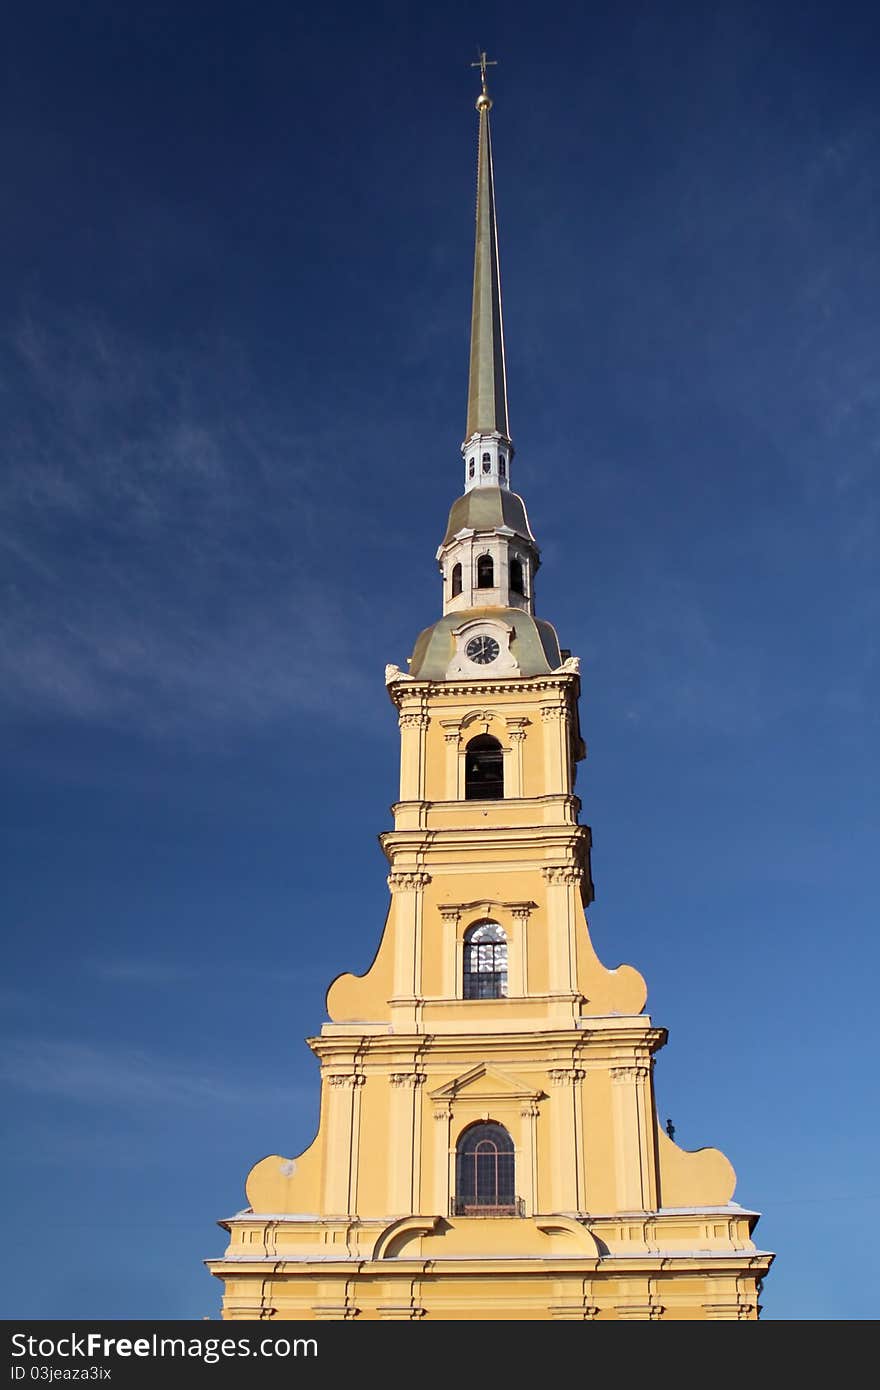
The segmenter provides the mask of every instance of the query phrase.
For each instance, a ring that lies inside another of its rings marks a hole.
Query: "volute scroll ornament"
[[[609,1070],[611,1078],[613,1084],[631,1084],[646,1079],[650,1074],[650,1067],[646,1065],[626,1065],[613,1067]]]
[[[586,1071],[581,1068],[556,1068],[549,1071],[548,1075],[551,1082],[554,1086],[573,1085],[582,1082],[586,1076]]]
[[[398,722],[400,728],[415,728],[426,729],[429,725],[430,721],[429,716],[425,713],[417,711],[408,711],[399,713]]]
[[[584,877],[584,870],[574,865],[564,865],[562,866],[545,866],[542,871],[543,876],[548,883],[555,886],[572,886],[581,884]]]
[[[364,1075],[355,1073],[328,1073],[325,1078],[330,1086],[336,1088],[344,1088],[355,1089],[363,1085],[366,1079]]]
[[[450,905],[440,904],[438,909],[441,919],[446,923],[456,925],[460,921],[462,914],[462,908],[458,905]]]
[[[567,711],[565,704],[555,704],[542,706],[541,713],[542,723],[548,723],[558,721],[565,718]]]
[[[417,871],[410,872],[393,872],[388,875],[387,881],[389,888],[392,892],[399,891],[416,891],[425,887],[431,880],[431,876],[425,872]]]

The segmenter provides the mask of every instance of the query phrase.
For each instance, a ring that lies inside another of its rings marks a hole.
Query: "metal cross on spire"
[[[481,73],[482,91],[484,95],[488,95],[487,82],[487,67],[497,65],[497,60],[488,60],[486,52],[478,50],[478,61],[470,63],[473,68],[480,67]]]

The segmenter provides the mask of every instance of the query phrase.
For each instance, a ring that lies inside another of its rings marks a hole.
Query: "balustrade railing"
[[[510,1216],[521,1217],[525,1215],[524,1202],[521,1197],[514,1197],[510,1203],[489,1203],[476,1201],[471,1197],[462,1199],[452,1198],[450,1205],[450,1214],[454,1216],[477,1217],[489,1217]]]

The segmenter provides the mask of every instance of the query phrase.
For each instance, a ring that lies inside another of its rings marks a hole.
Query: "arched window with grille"
[[[463,998],[468,999],[493,999],[507,997],[508,973],[508,950],[506,934],[500,925],[492,921],[483,921],[469,928],[464,937],[463,950]]]
[[[462,567],[461,563],[456,563],[453,567],[451,575],[451,596],[454,597],[462,593]]]
[[[479,735],[468,742],[465,751],[465,799],[502,799],[504,794],[503,750],[498,740],[489,735]]]
[[[510,560],[510,591],[515,594],[524,595],[524,572],[522,560],[515,556]]]
[[[456,1182],[454,1214],[468,1216],[516,1215],[518,1207],[515,1192],[515,1157],[513,1140],[507,1130],[497,1122],[485,1121],[471,1125],[460,1135],[456,1148]]]
[[[483,554],[478,557],[477,564],[477,588],[490,588],[494,586],[494,563],[491,555]]]

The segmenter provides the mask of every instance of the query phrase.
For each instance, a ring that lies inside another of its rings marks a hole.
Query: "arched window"
[[[517,557],[513,557],[510,562],[510,591],[517,594],[524,595],[524,579],[523,562]]]
[[[488,452],[482,454],[482,473],[489,473],[491,468],[491,456]]]
[[[499,456],[499,474],[503,479],[506,475],[506,460],[505,455],[501,454]]]
[[[465,799],[502,799],[504,794],[503,783],[503,752],[498,740],[489,735],[480,735],[470,740],[465,751]]]
[[[492,588],[494,585],[494,565],[492,556],[485,554],[480,556],[477,561],[477,588]]]
[[[463,998],[468,999],[494,999],[507,997],[508,948],[505,933],[496,922],[484,921],[470,928],[464,936],[463,977]]]
[[[475,458],[471,457],[468,464],[468,474],[471,479],[475,476]]]
[[[456,1188],[454,1211],[456,1215],[512,1215],[516,1214],[514,1144],[506,1128],[495,1122],[487,1121],[471,1125],[460,1135],[456,1149]]]
[[[462,593],[462,567],[461,563],[457,563],[453,567],[451,575],[451,594],[453,597]]]

